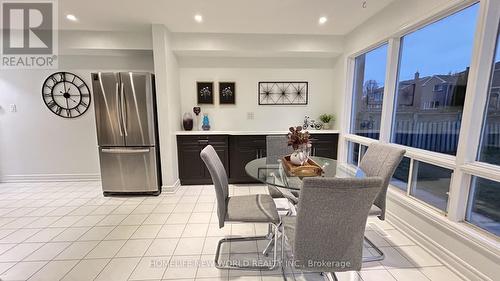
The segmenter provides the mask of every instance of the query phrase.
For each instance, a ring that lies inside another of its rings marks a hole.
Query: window
[[[445,212],[447,209],[448,195],[450,183],[451,182],[452,170],[415,160],[414,159],[413,168],[413,180],[410,194],[415,197]]]
[[[489,96],[486,109],[484,124],[482,130],[482,137],[478,155],[478,161],[480,161],[496,165],[500,165],[500,99],[499,101],[500,89],[500,32],[497,41],[496,53],[494,58],[490,80],[489,91]],[[496,192],[500,193],[500,191]]]
[[[437,92],[444,91],[446,89],[447,85],[444,83],[440,84],[438,84],[434,85],[434,91]]]
[[[456,155],[459,134],[473,44],[473,40],[479,4],[475,4],[445,18],[404,36],[401,40],[400,61],[398,72],[398,80],[392,131],[392,142],[408,146],[452,155]]]
[[[348,162],[358,166],[365,149],[365,137],[406,146],[407,152],[390,181],[391,187],[398,196],[407,195],[444,215],[449,215],[454,222],[473,225],[500,237],[500,180],[498,173],[500,166],[500,14],[487,12],[478,24],[480,6],[484,5],[483,1],[465,2],[449,7],[455,11],[427,25],[418,27],[405,34],[394,33],[386,44],[354,58],[352,67],[354,71],[351,109],[350,124],[343,132],[347,141]],[[470,64],[491,74],[469,77]],[[491,56],[492,48],[491,44],[495,39],[496,43],[492,61],[483,61],[484,56]],[[467,136],[468,140],[458,147],[460,133]],[[459,148],[461,155],[467,155],[465,164],[456,157]],[[487,44],[475,44],[474,39],[476,35]],[[449,195],[456,208],[448,208]],[[479,140],[477,147],[470,145],[469,140]],[[382,115],[392,114],[392,118],[381,120]],[[464,120],[471,121],[469,126],[461,126]],[[397,63],[386,64],[386,56],[392,61]],[[391,99],[384,97],[384,93],[390,93]],[[492,3],[483,6],[486,12]],[[383,81],[387,71],[389,80]],[[476,156],[472,162],[470,156]],[[477,103],[486,101],[485,105]]]
[[[469,222],[499,236],[500,236],[500,183],[479,177],[473,177],[469,197],[469,201],[466,219]]]
[[[407,190],[409,177],[410,163],[411,162],[410,158],[404,157],[398,166],[392,178],[391,179],[390,184],[406,192]]]
[[[483,162],[495,165],[500,165],[500,82],[500,26],[497,38],[497,44],[491,69],[491,74],[489,79],[488,98],[485,110],[480,145],[478,151],[477,160]],[[494,181],[476,176],[472,176],[466,219],[469,222],[494,234],[500,237],[500,182]]]
[[[361,145],[358,143],[352,142],[348,142],[348,150],[349,152],[348,163],[353,165],[358,166],[359,162],[363,156],[366,152],[367,146],[363,145]],[[360,157],[361,154],[361,158]]]
[[[352,106],[352,118],[351,133],[358,135],[375,139],[379,139],[382,106],[383,102],[384,85],[386,68],[387,54],[387,44],[386,44],[355,58],[355,69]]]

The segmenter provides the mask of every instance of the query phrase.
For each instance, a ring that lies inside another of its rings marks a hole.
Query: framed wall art
[[[197,103],[200,104],[213,104],[213,82],[197,82]]]
[[[235,82],[219,82],[219,103],[222,104],[235,104]]]
[[[304,81],[277,81],[275,82],[259,82],[258,89],[258,95],[259,105],[308,105],[308,82]]]

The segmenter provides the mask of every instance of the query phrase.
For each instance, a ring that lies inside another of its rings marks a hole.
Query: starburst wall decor
[[[299,82],[287,81],[285,82],[259,82],[259,90],[258,95],[259,101],[259,105],[308,105],[308,82]]]

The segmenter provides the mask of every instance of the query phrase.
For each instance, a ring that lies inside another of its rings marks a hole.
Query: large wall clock
[[[89,89],[84,81],[75,74],[67,72],[56,72],[48,77],[44,82],[42,88],[42,97],[45,104],[52,112],[61,117],[68,118],[75,118],[85,113],[88,109],[90,105],[91,97]]]

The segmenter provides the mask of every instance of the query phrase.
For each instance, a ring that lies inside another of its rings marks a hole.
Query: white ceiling
[[[61,29],[96,30],[144,30],[149,29],[152,23],[163,23],[173,32],[245,33],[292,34],[325,34],[342,35],[347,33],[395,0],[367,0],[367,8],[362,8],[363,0],[141,0],[60,0],[59,5],[59,25]],[[73,14],[78,18],[78,22],[71,22],[65,18],[65,14]],[[196,23],[193,18],[196,13],[203,15],[203,23]],[[317,19],[321,16],[325,16],[329,19],[326,24],[320,26]]]

